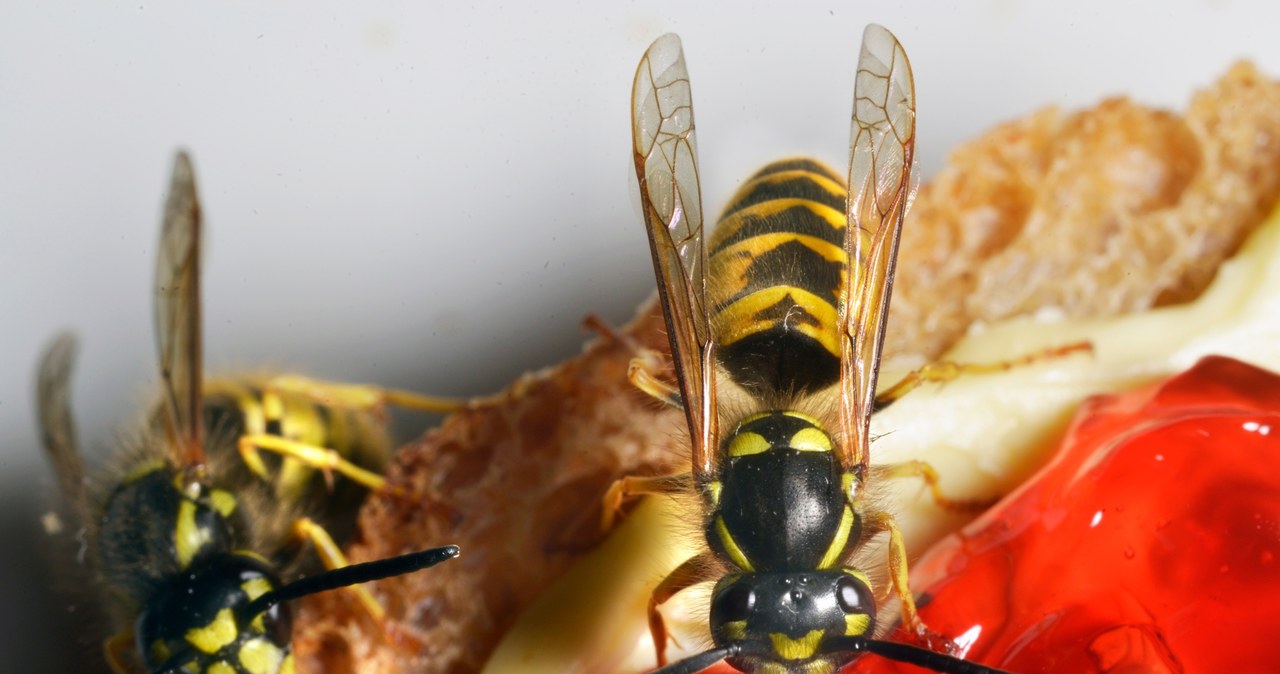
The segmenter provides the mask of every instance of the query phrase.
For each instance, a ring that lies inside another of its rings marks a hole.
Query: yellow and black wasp
[[[200,270],[201,213],[190,159],[181,152],[176,159],[157,255],[155,312],[162,394],[156,410],[123,445],[110,476],[91,486],[76,441],[69,403],[69,382],[76,341],[66,334],[53,341],[40,364],[37,395],[43,441],[65,497],[85,531],[85,550],[119,631],[103,643],[107,661],[115,672],[214,674],[290,674],[294,669],[288,601],[307,595],[416,571],[457,556],[457,546],[439,547],[358,565],[347,565],[328,534],[304,514],[311,504],[304,476],[282,462],[266,481],[250,474],[267,470],[256,450],[269,449],[312,470],[341,472],[378,488],[382,479],[332,449],[283,436],[282,423],[307,427],[305,409],[332,422],[337,412],[317,403],[302,403],[310,387],[342,399],[371,393],[362,387],[328,389],[323,383],[291,380],[269,393],[251,383],[206,382],[202,373]],[[284,584],[278,567],[295,534],[312,539],[331,570]],[[309,440],[333,440],[322,431],[336,426],[321,424]],[[367,437],[355,432],[347,440]]]
[[[903,47],[887,29],[871,24],[864,33],[855,85],[848,181],[815,160],[795,159],[773,163],[751,177],[733,199],[705,243],[691,91],[679,38],[669,34],[653,42],[639,64],[633,86],[633,150],[645,218],[678,381],[676,390],[638,369],[631,374],[638,386],[686,413],[692,444],[692,474],[619,480],[605,497],[606,520],[627,495],[692,493],[699,499],[708,549],[680,565],[654,589],[649,608],[650,625],[661,665],[667,636],[658,605],[692,585],[713,580],[709,620],[715,647],[658,670],[666,674],[689,674],[724,660],[743,672],[829,674],[864,651],[944,672],[994,673],[998,670],[915,646],[877,640],[877,597],[868,573],[852,565],[855,554],[877,535],[888,534],[888,582],[907,630],[924,633],[909,587],[904,540],[891,514],[877,510],[866,494],[869,484],[889,476],[914,475],[926,479],[940,500],[935,474],[924,464],[872,468],[869,463],[870,417],[877,402],[876,381],[901,225],[914,190],[915,98],[912,72]]]

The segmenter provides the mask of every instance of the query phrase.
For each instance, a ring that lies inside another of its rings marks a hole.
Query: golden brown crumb
[[[1069,316],[1108,315],[1191,299],[1207,285],[1218,266],[1263,217],[1280,192],[1280,83],[1262,78],[1249,64],[1240,64],[1195,98],[1185,117],[1114,98],[1077,114],[1048,109],[1000,126],[954,152],[947,167],[921,191],[904,230],[885,354],[937,356],[972,324],[1057,306]],[[679,470],[682,414],[655,404],[629,386],[625,373],[634,348],[623,341],[607,338],[594,341],[582,355],[546,371],[522,378],[500,396],[477,402],[400,452],[389,473],[390,483],[412,496],[373,495],[361,514],[364,539],[349,550],[356,562],[429,546],[457,542],[463,556],[426,572],[381,582],[376,591],[393,618],[383,627],[356,611],[344,592],[306,599],[295,638],[301,672],[475,672],[519,613],[584,551],[599,541],[600,497],[612,480],[625,474],[661,474]],[[645,347],[667,351],[660,313],[651,302],[625,333]]]
[[[885,352],[937,356],[975,321],[990,321],[1054,306],[1070,316],[1107,316],[1193,299],[1208,284],[1218,266],[1271,207],[1280,189],[1280,83],[1264,78],[1250,63],[1237,63],[1214,85],[1196,95],[1186,116],[1146,108],[1125,99],[1113,99],[1071,115],[1050,107],[1004,125],[957,149],[937,177],[921,189],[904,229]]]

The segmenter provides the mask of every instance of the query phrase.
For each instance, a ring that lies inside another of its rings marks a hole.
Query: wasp
[[[692,494],[700,504],[707,549],[679,566],[652,591],[648,619],[661,665],[667,636],[658,606],[694,584],[713,581],[709,618],[714,647],[658,670],[666,674],[689,674],[724,660],[742,672],[828,674],[866,651],[943,672],[993,673],[1000,671],[920,647],[877,640],[877,596],[897,595],[905,628],[926,635],[910,591],[904,540],[892,515],[877,509],[867,492],[877,479],[907,475],[924,478],[941,502],[936,476],[926,464],[870,467],[870,419],[877,402],[877,376],[901,226],[914,191],[915,101],[913,74],[903,47],[887,29],[871,24],[865,31],[856,73],[848,180],[818,162],[804,158],[774,162],[751,177],[737,193],[707,240],[704,234],[691,88],[679,38],[668,34],[652,43],[636,69],[632,97],[633,152],[642,205],[677,378],[677,389],[634,367],[631,378],[640,388],[685,412],[691,438],[692,472],[684,475],[622,478],[605,497],[606,522],[624,497],[640,494]],[[878,595],[870,575],[852,562],[873,538],[888,534],[888,591]]]
[[[155,280],[155,321],[162,392],[155,410],[133,434],[124,438],[113,470],[104,479],[91,483],[78,447],[69,402],[70,378],[76,342],[69,334],[58,337],[42,356],[37,385],[38,407],[44,445],[64,495],[84,531],[85,549],[119,631],[102,644],[108,664],[116,673],[187,674],[288,674],[294,671],[288,601],[319,592],[413,572],[458,556],[457,546],[440,547],[350,566],[320,526],[304,515],[308,489],[282,473],[264,481],[249,474],[241,454],[262,464],[255,448],[260,444],[291,459],[309,460],[308,451],[322,449],[267,432],[298,417],[282,409],[309,409],[296,399],[304,385],[283,396],[259,394],[256,399],[276,408],[254,418],[252,386],[203,379],[200,288],[201,213],[191,162],[184,153],[177,154],[160,237]],[[312,538],[330,570],[285,584],[279,567],[293,534]],[[310,467],[358,475],[337,452],[324,449]],[[264,433],[243,435],[258,423]]]

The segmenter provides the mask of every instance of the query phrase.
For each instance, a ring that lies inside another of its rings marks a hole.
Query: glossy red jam
[[[1159,385],[1128,394],[1096,398],[1083,405],[1055,459],[1026,484],[964,530],[933,547],[913,568],[912,585],[930,598],[920,613],[931,629],[958,642],[965,657],[1014,672],[1199,673],[1280,672],[1280,376],[1230,359],[1214,357]],[[866,655],[847,672],[918,672],[923,670]]]

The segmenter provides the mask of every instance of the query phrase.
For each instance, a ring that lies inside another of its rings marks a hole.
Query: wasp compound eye
[[[873,612],[875,607],[874,597],[869,587],[863,582],[851,576],[846,575],[838,579],[836,585],[836,592],[838,605],[845,613],[852,614],[856,613],[869,614]]]
[[[735,584],[730,586],[716,596],[711,611],[713,625],[746,620],[755,606],[757,597],[753,588],[744,584]]]

